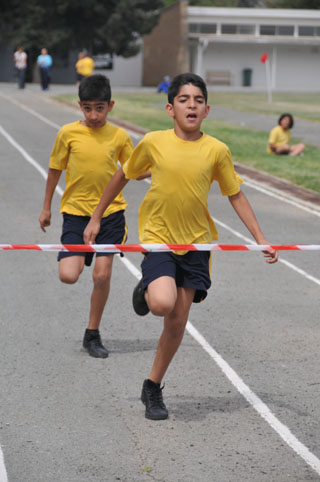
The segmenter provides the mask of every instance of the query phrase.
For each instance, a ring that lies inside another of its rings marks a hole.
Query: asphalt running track
[[[320,418],[318,361],[319,333],[319,253],[281,253],[281,263],[267,267],[260,253],[214,253],[213,284],[206,302],[192,308],[185,339],[166,377],[165,398],[171,416],[167,422],[154,423],[144,419],[142,406],[138,399],[142,380],[147,375],[162,324],[151,316],[141,319],[135,316],[130,306],[132,289],[140,275],[139,267],[141,255],[135,253],[116,259],[110,301],[102,323],[102,335],[111,352],[108,360],[93,360],[80,350],[82,334],[85,328],[90,290],[90,269],[84,273],[78,285],[66,288],[57,281],[55,253],[1,253],[1,339],[0,482],[111,481],[229,481],[297,481],[320,480],[319,423]],[[80,117],[75,111],[54,103],[36,90],[17,91],[14,86],[0,86],[1,164],[0,188],[1,198],[1,243],[58,243],[60,233],[59,198],[63,184],[53,202],[53,224],[44,236],[36,222],[42,203],[48,158],[58,127]],[[317,244],[320,238],[319,210],[247,182],[244,188],[270,241],[275,244]],[[214,187],[209,202],[220,233],[220,242],[227,244],[252,242],[227,203]],[[126,188],[129,242],[137,242],[136,230],[137,208],[147,188],[147,182],[131,182]]]

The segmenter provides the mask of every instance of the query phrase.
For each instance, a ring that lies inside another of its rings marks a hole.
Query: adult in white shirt
[[[22,47],[18,47],[17,51],[14,54],[14,60],[18,78],[18,87],[22,90],[25,86],[25,79],[27,64],[27,55],[24,51]]]

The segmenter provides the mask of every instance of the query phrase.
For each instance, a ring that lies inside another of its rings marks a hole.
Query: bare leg
[[[305,149],[305,144],[301,143],[293,145],[290,148],[290,155],[295,156],[300,155]]]
[[[59,277],[61,281],[68,284],[72,284],[76,283],[79,277],[83,270],[85,261],[85,256],[71,256],[63,258],[59,261]]]
[[[188,320],[189,311],[194,298],[195,290],[188,288],[177,288],[177,297],[174,309],[170,312],[165,314],[164,319],[164,328],[159,341],[156,354],[149,379],[156,383],[160,383],[168,368],[170,363],[179,347],[183,338],[186,324]]]
[[[174,309],[177,299],[177,289],[176,284],[174,278],[167,276],[163,276],[158,278],[149,284],[146,292],[145,293],[145,298],[150,310],[154,315],[159,316],[163,316],[167,313],[169,313]]]
[[[276,152],[274,153],[279,154],[284,154],[282,153],[286,154],[290,153],[290,146],[286,144],[285,145],[279,146],[276,147]]]
[[[113,255],[103,256],[96,258],[95,266],[93,272],[93,290],[91,296],[89,322],[88,329],[94,330],[98,330],[101,320],[105,305],[107,301],[110,289],[110,283],[112,271]]]

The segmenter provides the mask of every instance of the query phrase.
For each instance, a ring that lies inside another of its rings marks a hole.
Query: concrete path
[[[272,115],[246,112],[242,112],[238,110],[226,107],[216,106],[212,106],[209,116],[211,118],[227,122],[232,124],[239,125],[263,131],[268,132],[277,124],[277,116]],[[320,147],[320,123],[299,119],[295,119],[295,126],[292,132],[292,136],[308,144]],[[53,84],[48,92],[41,92],[39,84],[27,84],[26,91],[39,92],[44,96],[50,97],[61,94],[73,93],[77,94],[77,89],[76,85],[70,84]],[[112,86],[112,91],[114,94],[119,93],[155,93],[155,89],[151,87],[118,87]],[[0,86],[9,87],[13,85],[12,83],[0,83]]]

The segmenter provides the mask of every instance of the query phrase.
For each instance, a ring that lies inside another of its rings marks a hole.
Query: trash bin
[[[250,68],[246,68],[244,69],[243,70],[243,86],[251,86],[252,84],[252,69]]]

